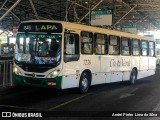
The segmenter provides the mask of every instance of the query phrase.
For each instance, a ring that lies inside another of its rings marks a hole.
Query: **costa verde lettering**
[[[120,66],[124,67],[131,66],[131,64],[130,60],[121,59],[121,60],[116,61],[115,59],[111,59],[110,63],[110,67],[122,67]]]
[[[45,30],[57,30],[57,27],[54,25],[43,25],[39,26],[41,25],[37,25],[35,26],[36,30],[36,31]]]

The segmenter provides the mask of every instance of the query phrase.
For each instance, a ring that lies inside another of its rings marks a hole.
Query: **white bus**
[[[53,88],[64,89],[78,87],[81,93],[86,93],[91,85],[116,82],[121,81],[129,81],[130,84],[134,84],[136,80],[145,77],[155,74],[156,67],[155,48],[155,40],[151,38],[144,37],[132,34],[116,31],[99,28],[78,24],[66,22],[43,20],[37,20],[31,21],[22,22],[19,27],[16,41],[15,54],[14,66],[13,71],[13,80],[15,85],[27,85]]]

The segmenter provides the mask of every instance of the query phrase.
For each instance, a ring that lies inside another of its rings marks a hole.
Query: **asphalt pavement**
[[[159,120],[160,112],[160,68],[158,65],[155,75],[138,80],[135,85],[129,85],[125,82],[97,85],[91,87],[89,92],[85,94],[80,94],[77,89],[73,89],[61,90],[40,88],[28,87],[14,87],[0,88],[0,112],[5,112],[3,111],[21,113],[29,112],[42,113],[42,117],[49,116],[53,118],[45,117],[45,119],[61,119],[67,120],[76,119],[91,119],[89,120],[95,119],[99,119],[99,118],[103,119],[133,120]],[[30,119],[32,118],[27,118]]]

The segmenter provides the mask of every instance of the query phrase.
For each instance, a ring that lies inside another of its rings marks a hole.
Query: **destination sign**
[[[27,37],[35,39],[36,38],[42,38],[55,39],[59,39],[61,36],[57,34],[48,34],[50,35],[44,34],[28,34],[18,33],[17,36],[19,38],[27,38]]]
[[[62,31],[62,25],[60,23],[56,23],[44,22],[29,22],[25,23],[21,23],[19,27],[18,32],[42,32],[57,33],[61,33]]]

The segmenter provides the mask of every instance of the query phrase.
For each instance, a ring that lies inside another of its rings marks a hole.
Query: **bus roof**
[[[62,21],[48,20],[32,20],[28,21],[24,21],[21,23],[32,22],[52,22],[61,23],[64,27],[72,29],[78,29],[80,30],[93,32],[112,35],[118,36],[131,38],[143,40],[155,41],[155,39],[153,38],[148,37],[144,36],[142,36],[134,34],[122,32],[113,30],[106,29],[97,27],[84,25],[76,23]]]

